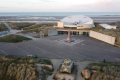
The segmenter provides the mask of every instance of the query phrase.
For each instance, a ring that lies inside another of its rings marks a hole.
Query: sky
[[[0,12],[120,12],[120,0],[0,0]]]

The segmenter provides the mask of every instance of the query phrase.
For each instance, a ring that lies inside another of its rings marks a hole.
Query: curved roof
[[[61,22],[74,24],[80,25],[78,24],[93,24],[93,20],[90,18],[86,16],[80,15],[75,15],[73,16],[69,16],[62,19]]]

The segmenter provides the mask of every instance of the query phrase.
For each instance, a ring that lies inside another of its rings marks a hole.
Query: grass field
[[[18,35],[11,34],[9,35],[5,35],[7,36],[0,37],[0,42],[13,42],[11,43],[22,42],[24,40],[32,40],[29,38]]]

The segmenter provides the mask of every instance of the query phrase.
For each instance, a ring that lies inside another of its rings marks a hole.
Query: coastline
[[[0,16],[0,22],[31,22],[29,23],[33,22],[37,23],[48,22],[53,22],[51,23],[56,22],[57,22],[64,18],[65,17],[67,16]],[[90,17],[92,19],[93,19],[94,22],[115,22],[120,21],[120,15],[98,15],[100,16],[96,15],[91,15],[93,16],[87,16]]]

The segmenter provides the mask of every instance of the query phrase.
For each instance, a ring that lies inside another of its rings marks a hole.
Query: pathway
[[[19,35],[33,39],[37,39],[33,37],[25,34],[18,34],[16,33],[23,31],[21,30],[17,30],[13,29],[6,23],[3,24],[9,29],[10,33],[6,34],[6,35],[10,34],[14,34]]]

